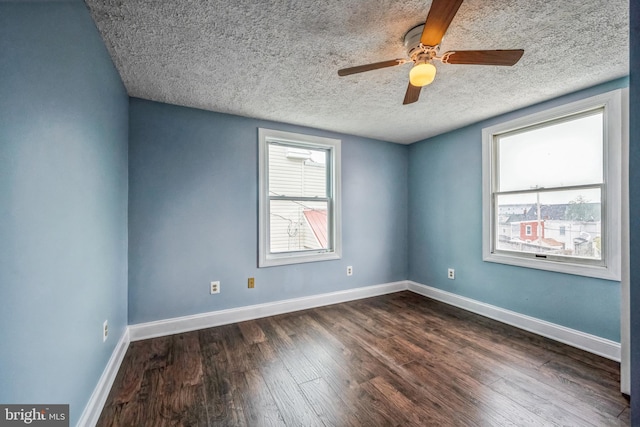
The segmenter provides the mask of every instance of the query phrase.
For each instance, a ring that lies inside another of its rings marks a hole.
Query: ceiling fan
[[[521,49],[509,50],[479,50],[449,51],[438,57],[441,41],[463,0],[433,0],[425,24],[418,25],[407,32],[404,38],[404,42],[409,59],[396,59],[342,69],[338,71],[338,76],[343,76],[400,65],[410,62],[414,64],[409,75],[409,82],[403,103],[405,105],[418,101],[421,88],[433,82],[436,74],[436,67],[432,64],[433,60],[438,60],[446,64],[496,65],[503,66],[512,66],[516,64],[525,52]]]

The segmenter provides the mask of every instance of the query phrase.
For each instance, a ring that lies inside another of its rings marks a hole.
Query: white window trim
[[[623,160],[622,155],[623,138],[626,134],[623,130],[623,113],[628,107],[623,101],[622,90],[617,90],[588,98],[484,128],[482,132],[483,184],[483,261],[499,263],[617,281],[621,280],[621,201]],[[603,202],[605,206],[602,226],[605,231],[603,250],[603,258],[606,265],[602,266],[536,258],[533,254],[512,255],[503,253],[495,253],[493,249],[493,237],[495,228],[492,198],[492,190],[494,186],[493,166],[496,157],[494,139],[494,135],[503,133],[604,106],[604,160],[605,190]]]
[[[340,259],[342,251],[341,204],[341,141],[337,139],[259,128],[258,132],[259,158],[258,172],[259,176],[259,258],[258,267],[266,267],[302,263]],[[331,182],[332,201],[330,208],[334,215],[329,217],[329,223],[333,222],[330,231],[330,240],[333,244],[331,249],[327,250],[277,253],[270,253],[269,218],[268,176],[267,143],[271,141],[275,141],[294,144],[311,148],[321,148],[329,151],[332,177]]]

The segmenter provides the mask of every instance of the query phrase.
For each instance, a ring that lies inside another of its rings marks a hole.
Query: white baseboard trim
[[[620,343],[505,309],[425,285],[410,281],[400,281],[390,283],[267,303],[222,310],[131,325],[128,328],[130,342],[185,332],[255,319],[307,309],[397,292],[407,290],[492,319],[578,348],[609,359],[620,362],[621,348]]]
[[[619,362],[621,357],[621,347],[620,343],[542,320],[478,301],[465,297],[411,281],[408,281],[408,290],[413,292],[466,310],[513,326],[566,344],[606,358]]]
[[[407,281],[400,281],[384,284],[364,287],[304,297],[210,312],[132,325],[129,326],[129,334],[131,341],[135,341],[212,327],[276,315],[322,306],[334,304],[407,290]]]
[[[361,299],[408,290],[418,294],[510,325],[566,344],[615,361],[621,361],[621,347],[619,343],[549,322],[411,281],[399,281],[390,283],[273,302],[211,312],[131,325],[126,328],[115,348],[77,424],[78,427],[91,427],[96,425],[130,342],[250,320],[323,306]]]
[[[127,350],[130,342],[128,326],[124,331],[113,352],[87,404],[84,409],[82,414],[77,424],[77,427],[92,427],[96,425],[114,381],[118,372]]]

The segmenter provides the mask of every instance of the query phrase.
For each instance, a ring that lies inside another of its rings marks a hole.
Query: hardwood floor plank
[[[630,420],[631,412],[629,407],[628,407],[623,410],[623,411],[618,417],[619,420],[621,424],[619,425],[630,425],[631,421]]]
[[[387,338],[394,335],[397,331],[389,321],[391,317],[390,315],[384,322],[371,315],[376,314],[368,309],[366,300],[361,301],[357,301],[339,306],[339,308],[346,311],[343,316],[348,318],[354,323],[372,335],[379,339]],[[333,309],[339,309],[335,305]]]
[[[120,425],[120,420],[136,418],[137,412],[141,409],[136,404],[137,397],[141,390],[145,372],[150,362],[149,355],[152,345],[152,340],[131,343],[126,353],[107,400],[113,403],[104,408],[97,425],[101,427]]]
[[[388,372],[384,365],[380,360],[381,357],[388,357],[378,351],[375,347],[356,335],[349,333],[342,327],[333,326],[332,332],[339,335],[343,344],[347,349],[337,361],[349,367],[355,381],[360,384],[369,380],[374,377]],[[332,329],[328,323],[322,323],[327,322],[327,318],[316,313],[310,313],[317,322],[328,330]],[[352,325],[348,327],[357,332],[363,332],[358,328]],[[346,325],[351,322],[346,321],[341,324]],[[369,339],[378,340],[369,336]]]
[[[114,385],[118,385],[112,389],[118,391],[117,395],[112,396],[116,403],[124,403],[132,401],[141,388],[143,379],[141,372],[147,371],[150,361],[147,356],[151,346],[151,341],[136,343],[131,343],[128,352],[131,356],[128,360],[128,364],[122,364],[120,371]]]
[[[250,345],[246,343],[243,338],[238,324],[233,324],[229,325],[225,325],[220,327],[221,338],[223,347],[225,351],[230,372],[245,372],[255,368],[252,358],[252,353],[250,350]]]
[[[603,425],[614,426],[623,425],[616,418],[605,416],[595,416],[592,414],[588,417],[582,416],[585,412],[572,410],[571,407],[556,404],[563,401],[554,399],[555,393],[546,394],[533,392],[530,388],[523,388],[509,379],[502,379],[490,385],[491,389],[509,398],[523,407],[545,419],[555,420],[559,424],[565,426],[590,426]]]
[[[199,331],[200,346],[203,359],[205,394],[208,421],[210,425],[218,425],[225,426],[242,425],[244,421],[244,414],[233,395],[235,385],[231,381],[231,371],[224,346],[222,328],[211,328]]]
[[[418,406],[408,397],[388,382],[383,377],[377,377],[360,386],[365,390],[376,400],[377,404],[386,407],[389,414],[394,414],[394,424],[401,425],[423,426],[430,425],[442,425],[448,421],[442,414],[437,411],[427,411],[422,406]]]
[[[504,331],[505,336],[511,338],[508,341],[510,345],[545,350],[551,355],[550,359],[554,359],[565,360],[570,363],[575,360],[590,365],[596,369],[606,371],[619,377],[620,368],[619,363],[587,352],[535,334],[530,332],[515,328],[509,328]]]
[[[299,331],[306,331],[301,334],[306,339],[302,342],[301,350],[315,366],[321,378],[301,384],[303,390],[316,411],[323,421],[331,422],[346,418],[350,415],[343,425],[380,426],[388,425],[388,421],[362,404],[360,397],[363,392],[360,388],[359,383],[367,381],[373,377],[365,365],[351,352],[346,350],[342,343],[336,343],[335,337],[307,315],[299,319],[300,323],[296,322]],[[338,404],[340,400],[346,402],[340,413],[333,418],[323,412],[332,405]],[[328,397],[325,393],[337,398],[327,401]]]
[[[103,409],[98,426],[340,426],[509,426],[516,425],[629,426],[629,401],[619,393],[619,364],[562,344],[409,292],[393,294],[132,343],[126,354]]]
[[[264,333],[259,325],[257,321],[247,321],[245,322],[238,323],[238,326],[244,339],[247,344],[253,344],[266,341],[266,337]]]
[[[359,352],[360,348],[354,347],[347,337],[340,334],[339,330],[327,328],[313,317],[313,313],[308,312],[303,315],[293,318],[292,320],[304,338],[304,345],[302,349],[308,355],[310,347],[316,350],[313,354],[319,354],[327,353],[338,365],[344,366],[353,362],[354,358],[354,351]],[[371,378],[363,371],[361,376],[366,377],[362,382]],[[311,359],[311,356],[306,356]]]
[[[251,370],[244,372],[233,372],[232,376],[232,380],[237,386],[235,391],[244,409],[247,425],[252,426],[286,426],[284,420],[267,386],[258,370]]]
[[[466,375],[485,385],[489,385],[502,378],[503,373],[499,369],[495,369],[491,366],[484,364],[475,359],[467,357],[459,352],[449,353],[430,352],[429,357],[418,361],[423,365],[436,369],[455,370],[458,375]]]
[[[350,374],[356,378],[360,378],[359,383],[366,382],[375,376],[382,375],[389,377],[398,376],[398,375],[410,378],[410,374],[405,372],[398,374],[403,371],[402,367],[395,367],[391,368],[381,363],[377,357],[363,348],[356,351],[359,345],[357,340],[350,341],[350,336],[342,336],[346,343],[354,349],[355,353],[350,356],[349,361],[342,364],[346,369],[350,369]],[[429,406],[433,413],[441,413],[443,408],[436,403],[431,403],[438,400],[432,396],[423,396],[418,389],[405,383],[403,389],[410,389],[407,393],[408,395],[420,397],[419,401],[415,402],[416,407],[425,406]],[[374,391],[368,386],[364,386],[366,392],[359,391],[358,402],[365,396],[369,399],[367,403],[374,405],[378,405],[376,396],[380,396],[378,392]],[[388,419],[389,412],[385,406],[377,409],[373,414],[384,417],[388,417],[382,420],[382,425],[386,425],[390,423],[398,422],[398,419]],[[362,375],[363,371],[367,371],[372,373],[363,379]],[[360,388],[351,382],[351,391]],[[380,425],[380,422],[370,422],[363,425]],[[450,419],[455,418],[455,411],[450,411]],[[440,425],[446,425],[449,424],[445,422]],[[349,380],[345,380],[344,383],[349,383]],[[339,385],[335,388],[340,390]]]
[[[291,338],[278,323],[277,319],[265,319],[261,324],[267,338],[275,354],[282,362],[298,385],[299,384],[319,378],[319,374],[303,353],[299,351]]]
[[[183,390],[189,391],[190,398],[181,402],[182,408],[180,409],[187,414],[185,425],[209,426],[205,385],[205,376],[203,363],[205,359],[202,354],[199,339],[199,331],[193,332],[184,334],[185,340],[185,344],[182,348],[176,347],[176,361],[176,366],[181,366],[174,374],[176,378],[176,383],[180,383]]]
[[[468,376],[462,375],[453,375],[453,371],[446,372],[440,369],[430,371],[435,375],[440,377],[442,381],[449,380],[449,388],[464,399],[473,403],[478,412],[488,414],[508,420],[508,422],[520,426],[558,425],[554,418],[542,418],[536,413],[531,411],[525,406],[523,406],[504,395],[493,390],[488,386]]]
[[[563,369],[557,369],[553,366],[549,365],[545,365],[540,370],[546,381],[554,383],[555,385],[562,384],[564,390],[581,399],[590,402],[596,408],[608,414],[615,416],[619,415],[624,409],[626,404],[620,393],[612,394],[602,394],[602,388],[598,387],[594,388],[593,383],[587,382],[583,382],[582,379],[572,375]]]
[[[153,398],[160,407],[161,416],[165,425],[183,425],[187,426],[208,425],[206,411],[203,377],[202,360],[197,332],[190,332],[173,336],[170,349],[170,363],[163,369],[154,370],[160,374],[159,384],[161,392],[154,394]]]
[[[284,420],[285,424],[289,425],[322,426],[322,423],[304,396],[300,388],[289,370],[282,361],[276,360],[263,364],[260,368],[261,375],[271,394]]]
[[[578,414],[589,414],[589,419],[596,419],[606,425],[611,417],[619,415],[618,406],[612,408],[610,405],[594,396],[576,389],[575,385],[570,382],[559,381],[555,375],[546,375],[535,369],[524,369],[517,365],[513,365],[501,359],[499,355],[483,353],[472,348],[468,348],[461,351],[469,357],[474,358],[488,366],[500,371],[503,377],[539,395],[546,396],[552,396],[565,410]],[[619,394],[615,388],[599,397],[605,399]]]
[[[323,425],[328,426],[360,426],[357,417],[351,411],[349,407],[329,385],[322,377],[317,379],[309,381],[300,385],[302,391],[313,408]]]
[[[434,375],[434,370],[430,369],[420,362],[412,362],[402,368],[407,371],[407,377],[412,379],[415,383],[421,387],[423,391],[428,397],[444,415],[456,425],[489,425],[493,426],[500,425],[509,425],[508,418],[504,416],[499,412],[491,410],[482,410],[477,401],[470,399],[456,391],[450,384],[451,378],[446,377],[450,371],[445,371],[442,375],[438,374]]]
[[[620,381],[619,376],[610,372],[597,369],[590,365],[577,360],[569,363],[565,360],[558,360],[554,359],[543,365],[540,370],[549,370],[562,373],[563,376],[572,380],[578,381],[586,387],[598,393],[617,387]],[[615,399],[624,405],[624,397],[621,395]]]
[[[389,335],[382,333],[378,333],[375,328],[367,327],[358,323],[352,318],[351,313],[348,309],[349,303],[338,306],[320,307],[316,312],[319,317],[315,318],[329,330],[336,331],[346,331],[351,334],[355,334],[365,342],[370,343],[374,343],[379,339],[384,339]]]
[[[397,407],[390,403],[388,399],[379,392],[373,385],[368,382],[365,382],[358,387],[358,400],[364,404],[378,419],[383,420],[381,426],[404,426],[411,425],[410,421],[406,418],[404,414],[399,411]]]

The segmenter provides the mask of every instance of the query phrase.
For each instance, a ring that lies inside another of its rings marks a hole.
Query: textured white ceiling
[[[436,64],[438,71],[434,84],[424,88],[418,103],[402,106],[411,64],[338,78],[337,69],[406,56],[402,39],[407,30],[425,21],[431,1],[301,0],[286,1],[204,0],[85,0],[131,96],[202,109],[313,127],[401,143],[411,143],[490,117],[628,74],[628,0],[465,0],[445,36],[440,51],[472,49],[525,49],[524,57],[513,67]]]

